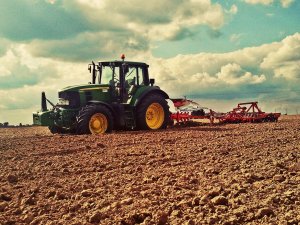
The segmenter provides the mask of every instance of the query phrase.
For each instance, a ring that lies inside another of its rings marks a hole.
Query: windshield
[[[108,83],[112,80],[113,76],[113,67],[107,66],[102,66],[101,81],[98,83],[103,84],[110,84]]]

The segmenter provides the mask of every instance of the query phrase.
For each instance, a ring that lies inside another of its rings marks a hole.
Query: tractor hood
[[[67,92],[72,91],[72,92],[76,91],[74,92],[84,91],[100,89],[104,88],[108,88],[110,86],[108,85],[92,84],[85,84],[81,85],[77,85],[71,86],[66,87],[59,91],[60,92]]]
[[[88,104],[91,100],[102,101],[109,101],[111,95],[110,94],[110,86],[107,84],[86,84],[82,85],[78,85],[70,86],[66,87],[59,91],[58,95],[59,101],[58,105],[61,107],[73,109],[77,109],[82,107]]]

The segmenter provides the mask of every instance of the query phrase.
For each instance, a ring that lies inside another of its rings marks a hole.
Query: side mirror
[[[122,64],[123,72],[124,75],[129,72],[129,69],[128,64],[124,64],[126,63]]]
[[[153,86],[155,82],[155,79],[151,78],[150,81],[149,81],[151,86]]]
[[[91,65],[89,63],[88,68],[88,69],[91,74]]]

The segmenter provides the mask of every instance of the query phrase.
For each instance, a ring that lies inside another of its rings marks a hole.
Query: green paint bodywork
[[[138,88],[137,86],[137,90],[134,93],[129,102],[129,103],[131,106],[135,106],[136,105],[138,100],[145,91],[149,91],[154,88],[151,86],[139,86]]]
[[[88,91],[91,100],[106,102],[108,103],[114,100],[115,98],[109,89],[109,85],[94,85],[91,84],[87,85],[79,85],[66,87],[58,93],[69,92],[79,92],[80,105],[76,108],[69,109],[62,106],[54,107],[56,108],[46,111],[41,111],[33,113],[33,124],[36,125],[47,126],[51,127],[56,126],[58,127],[71,129],[75,127],[76,116],[82,107],[88,104],[86,97]]]
[[[79,109],[70,109],[57,108],[50,110],[42,112],[43,111],[39,112],[33,113],[33,121],[34,125],[38,125],[51,127],[55,126],[63,128],[74,128],[75,124],[74,124],[78,110]]]
[[[81,108],[88,104],[87,97],[85,96],[89,95],[90,100],[94,101],[103,102],[109,104],[109,105],[113,102],[117,102],[117,92],[108,85],[91,85],[82,85],[70,86],[63,89],[58,93],[67,92],[79,92],[80,105],[76,108],[71,109],[58,106],[53,109],[46,111],[42,111],[33,113],[33,124],[38,125],[52,127],[54,126],[69,129],[76,129],[76,117]],[[139,103],[140,98],[143,97],[143,94],[152,90],[161,90],[157,87],[147,86],[136,86],[129,94],[127,101],[123,105],[134,110],[135,106]]]
[[[168,98],[167,94],[160,90],[160,88],[156,86],[150,86],[148,74],[148,65],[143,63],[131,62],[116,62],[118,61],[112,63],[120,66],[126,63],[141,67],[143,67],[143,83],[139,84],[123,86],[124,93],[120,93],[120,86],[116,87],[116,82],[112,82],[111,84],[89,84],[69,86],[62,89],[58,94],[60,98],[67,98],[68,101],[70,98],[69,105],[55,105],[52,109],[43,111],[43,110],[33,113],[33,124],[37,125],[62,128],[68,130],[76,130],[76,117],[82,108],[89,104],[104,104],[111,110],[114,117],[114,122],[117,127],[135,128],[135,109],[145,96],[145,94],[153,91],[157,92],[161,92],[162,95]],[[107,65],[111,62],[102,62],[102,65]],[[121,82],[121,71],[120,76],[116,81]],[[123,77],[123,84],[125,84],[125,78]],[[115,81],[113,76],[112,80]]]
[[[37,112],[33,113],[33,124],[35,125],[48,126],[52,126],[54,125],[54,121],[52,117],[52,111],[46,111],[44,112]]]
[[[81,107],[89,103],[86,100],[86,92],[89,92],[92,100],[99,101],[101,101],[109,103],[114,100],[114,96],[111,92],[110,87],[109,85],[90,84],[88,85],[82,85],[70,86],[63,89],[59,92],[68,92],[72,91],[79,92]]]

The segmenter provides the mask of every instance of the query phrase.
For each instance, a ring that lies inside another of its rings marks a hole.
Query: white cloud
[[[232,5],[229,11],[229,13],[234,14],[236,14],[238,11],[238,7],[236,5]]]
[[[56,0],[44,0],[47,2],[51,4],[55,4],[56,2]]]
[[[287,8],[295,1],[293,0],[280,0],[282,7]]]
[[[228,64],[222,67],[220,72],[216,74],[217,78],[225,83],[232,85],[251,84],[256,84],[264,82],[266,79],[265,75],[254,75],[250,72],[248,72],[242,69],[240,65],[234,63],[232,64]]]
[[[274,3],[274,0],[244,0],[246,3],[251,4],[257,4],[270,5]],[[279,0],[280,3],[282,7],[286,8],[290,7],[290,5],[295,1],[293,0]]]
[[[219,54],[207,54],[185,55],[181,55],[168,59],[152,59],[150,64],[151,74],[154,74],[158,84],[164,89],[173,95],[181,95],[203,93],[213,93],[213,90],[224,91],[224,93],[231,89],[241,88],[243,86],[255,85],[264,83],[267,79],[264,74],[256,75],[251,72],[246,70],[246,68],[256,68],[253,64],[259,65],[259,58],[262,57],[255,58],[255,56],[250,54],[259,53],[259,49],[253,50],[246,49],[243,51],[239,51],[231,53]]]
[[[65,61],[90,61],[90,59],[105,58],[111,58],[116,56],[120,54],[120,51],[126,52],[129,56],[133,56],[137,54],[141,54],[147,52],[149,49],[149,44],[146,38],[135,34],[129,31],[118,31],[112,32],[104,31],[102,32],[90,32],[82,33],[75,37],[67,39],[59,40],[35,40],[30,43],[27,48],[34,56],[52,58],[59,59]]]
[[[273,70],[276,77],[283,77],[287,79],[300,79],[300,33],[296,33],[296,34],[286,37],[280,44],[279,48],[275,51],[270,52],[264,59],[261,65],[262,68],[270,70]]]
[[[4,56],[0,57],[0,89],[1,109],[7,110],[27,109],[40,104],[40,93],[44,90],[55,103],[58,90],[71,84],[86,83],[90,80],[90,76],[88,73],[86,63],[69,63],[52,60],[52,59],[32,57],[26,49],[24,44],[13,44]]]
[[[242,38],[243,34],[232,34],[230,37],[230,41],[237,44],[240,44],[241,36]]]
[[[9,40],[2,38],[0,38],[0,57],[4,54],[5,54],[11,43]]]
[[[9,89],[22,87],[28,85],[34,85],[41,82],[45,79],[52,77],[56,79],[57,75],[54,64],[48,59],[43,59],[33,58],[25,49],[25,44],[14,44],[7,50],[6,54],[0,57],[0,78],[1,76],[0,85],[0,89]]]
[[[76,30],[77,34],[64,37],[53,38],[33,39],[27,47],[34,56],[43,57],[51,57],[66,61],[86,61],[87,59],[100,57],[109,58],[120,53],[120,50],[130,55],[144,54],[151,50],[152,43],[156,41],[169,40],[181,40],[193,36],[197,31],[194,27],[204,25],[217,32],[224,24],[226,19],[226,15],[232,15],[238,12],[237,5],[232,5],[229,10],[223,9],[221,5],[217,3],[213,3],[209,0],[154,0],[141,3],[141,0],[129,0],[121,3],[117,0],[105,0],[97,1],[77,0],[73,1],[67,0],[62,1],[54,1],[52,5],[57,5],[60,9],[61,14],[66,15],[77,13],[78,18],[84,18],[81,23],[83,30]]]
[[[105,1],[103,0],[74,0],[81,4],[89,6],[92,6],[96,8],[101,9],[105,7]]]
[[[269,86],[272,86],[271,91],[282,88],[286,89],[286,85],[292,86],[295,84],[294,80],[299,78],[300,64],[300,49],[299,51],[300,42],[299,38],[300,34],[297,33],[284,39],[280,42],[276,42],[256,47],[247,48],[232,52],[220,54],[209,53],[205,53],[190,55],[179,55],[173,58],[165,59],[152,58],[150,61],[150,71],[156,79],[157,83],[172,96],[193,95],[201,94],[212,95],[216,92],[220,92],[225,95],[237,91],[243,91],[247,90],[251,92],[258,88],[262,91],[267,91]]]
[[[114,25],[119,24],[119,27],[125,27],[129,24],[135,24],[140,27],[142,32],[158,27],[162,25],[173,27],[174,26],[189,26],[205,24],[214,28],[218,28],[224,24],[224,12],[220,4],[213,3],[209,0],[190,0],[186,1],[180,0],[156,0],[144,2],[141,6],[141,0],[129,0],[121,3],[117,0],[107,0],[97,1],[96,8],[93,1],[77,0],[74,2],[65,1],[65,6],[68,8],[80,8],[81,10],[91,21],[103,23],[103,21],[110,21],[110,24]],[[167,28],[167,30],[172,30],[171,28]],[[232,8],[233,11],[236,8]]]
[[[215,28],[220,27],[223,23],[223,10],[220,4],[213,3],[209,0],[190,0],[186,1],[182,0],[156,0],[143,2],[141,6],[141,0],[129,0],[121,3],[117,0],[104,0],[98,2],[95,6],[94,1],[76,0],[77,4],[79,4],[81,9],[84,14],[94,21],[107,21],[109,18],[112,22],[117,20],[122,27],[130,22],[141,25],[147,24],[148,29],[156,25],[164,24],[167,25],[181,24],[187,26],[202,24],[206,24]],[[79,7],[75,3],[70,3],[69,1],[65,1],[65,7]],[[112,19],[111,15],[115,15]]]
[[[209,0],[190,0],[186,1],[180,0],[173,1],[167,0],[159,1],[157,0],[144,3],[142,8],[140,0],[130,0],[120,4],[115,0],[107,0],[95,1],[79,0],[73,1],[63,0],[63,8],[68,12],[78,12],[79,17],[84,17],[89,23],[91,30],[83,32],[68,38],[59,38],[50,40],[44,39],[35,39],[27,47],[34,56],[41,57],[50,57],[66,61],[86,61],[92,58],[110,58],[120,53],[120,50],[127,53],[127,55],[132,56],[143,54],[147,54],[151,51],[152,45],[155,41],[170,40],[179,40],[193,36],[197,31],[193,27],[203,25],[210,27],[214,32],[218,32],[218,29],[223,26],[226,19],[225,15],[232,15],[238,12],[237,5],[232,5],[229,10],[224,10],[221,5],[217,3],[213,3]]]
[[[252,4],[256,4],[271,5],[273,2],[273,0],[245,0],[246,3]]]

